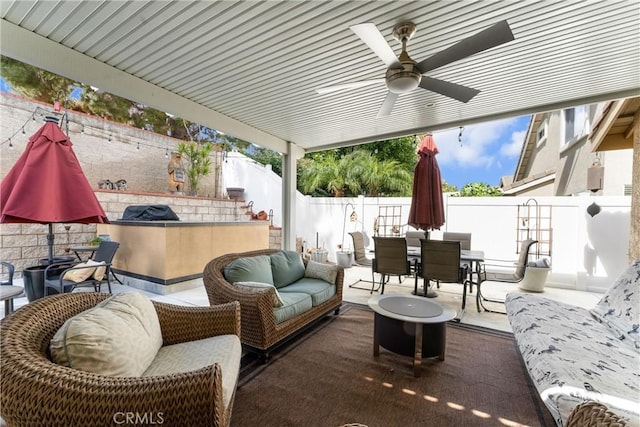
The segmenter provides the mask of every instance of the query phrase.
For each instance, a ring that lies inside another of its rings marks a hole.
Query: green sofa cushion
[[[274,285],[274,283],[271,266],[271,258],[267,255],[260,255],[260,256],[240,258],[230,263],[224,267],[224,276],[230,283],[241,282],[259,282]]]
[[[279,289],[280,294],[284,299],[284,295],[291,292],[296,293],[303,293],[311,296],[313,306],[316,306],[328,300],[336,294],[336,286],[319,279],[309,278],[305,277],[290,285]]]
[[[277,289],[288,285],[305,276],[305,267],[302,261],[300,254],[294,251],[280,251],[270,255],[273,279],[273,283]]]
[[[280,295],[285,304],[283,307],[275,308],[273,309],[276,323],[280,323],[292,318],[312,308],[312,299],[309,294],[303,293],[286,292],[281,292]]]

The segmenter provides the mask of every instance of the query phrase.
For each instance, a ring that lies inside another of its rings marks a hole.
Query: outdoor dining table
[[[98,247],[98,245],[86,245],[82,246],[74,246],[70,247],[70,249],[76,256],[79,261],[85,261],[90,258],[92,258],[94,254]],[[88,255],[85,259],[81,254],[81,253],[88,253]]]

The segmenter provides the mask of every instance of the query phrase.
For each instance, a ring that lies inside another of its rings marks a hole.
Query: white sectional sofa
[[[622,418],[631,426],[640,426],[640,261],[636,261],[622,274],[594,308],[588,310],[548,299],[537,295],[510,292],[506,300],[506,310],[522,356],[540,395],[554,417],[558,426],[564,426],[569,415],[575,406],[586,401],[597,401]]]

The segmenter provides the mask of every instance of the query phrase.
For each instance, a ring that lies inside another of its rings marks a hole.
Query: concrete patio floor
[[[359,266],[353,266],[345,269],[343,300],[347,302],[366,305],[369,298],[373,295],[378,295],[380,291],[370,293],[371,283],[361,282],[352,287],[358,280],[371,281],[371,267]],[[200,279],[200,285],[195,288],[166,295],[159,295],[116,283],[112,283],[113,293],[126,292],[143,292],[153,300],[182,305],[191,305],[204,306],[209,304],[205,289]],[[466,310],[460,322],[505,331],[511,331],[507,316],[503,314],[484,312],[476,312],[475,289],[473,294],[468,294]],[[592,308],[600,298],[601,294],[592,293],[566,289],[546,287],[543,296],[585,308]],[[441,284],[440,289],[436,289],[438,296],[432,300],[457,311],[461,308],[462,296],[462,284]],[[490,298],[503,299],[508,292],[519,291],[517,284],[508,284],[488,281],[483,283],[483,295]],[[414,288],[414,277],[406,277],[400,282],[398,277],[391,277],[389,281],[385,286],[385,294],[397,294],[410,295]],[[14,299],[15,310],[28,303],[26,297]],[[504,304],[486,303],[488,308],[504,312]],[[4,318],[4,304],[0,304],[0,316]],[[14,280],[16,285],[22,286],[22,279]],[[91,291],[91,288],[83,288],[76,291]],[[106,285],[103,285],[103,291],[106,291]],[[419,280],[419,288],[423,281]],[[375,277],[379,281],[379,274]]]

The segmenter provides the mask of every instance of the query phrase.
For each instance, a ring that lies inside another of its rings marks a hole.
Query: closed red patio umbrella
[[[441,178],[439,166],[435,157],[438,152],[433,136],[429,134],[422,139],[418,152],[419,160],[414,170],[414,179],[411,206],[408,220],[408,224],[417,229],[428,230],[439,229],[445,223],[443,201]]]
[[[72,149],[72,143],[57,124],[57,118],[46,118],[45,123],[29,140],[25,151],[5,177],[0,186],[0,223],[40,223],[49,225],[48,243],[49,247],[48,259],[50,264],[53,260],[53,243],[54,239],[52,223],[107,223],[108,220],[89,183],[81,168],[76,156]]]

